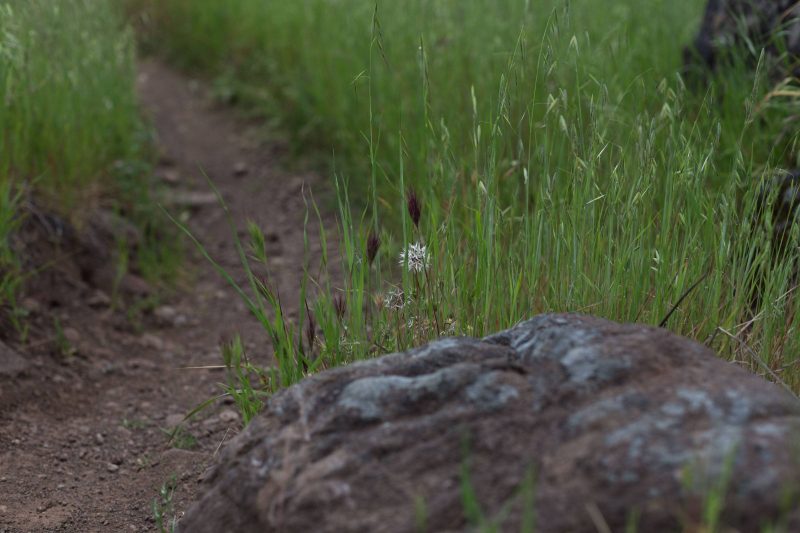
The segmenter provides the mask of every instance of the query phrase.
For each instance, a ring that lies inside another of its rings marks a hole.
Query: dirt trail
[[[198,489],[198,480],[218,448],[239,430],[240,423],[234,407],[223,403],[208,410],[187,426],[188,435],[178,441],[189,450],[170,447],[163,431],[198,403],[220,391],[216,384],[225,378],[220,370],[185,370],[183,366],[219,364],[219,341],[241,332],[253,358],[267,362],[266,337],[231,291],[205,261],[191,258],[192,288],[168,301],[159,311],[160,318],[147,320],[143,333],[113,326],[120,321],[110,310],[97,310],[85,301],[75,301],[61,314],[80,355],[58,364],[44,356],[36,357],[27,381],[29,395],[0,413],[0,532],[35,531],[154,531],[152,503],[160,486],[174,475],[178,483],[173,502],[178,513],[186,508]],[[303,187],[319,180],[315,176],[288,173],[279,166],[281,145],[262,141],[253,126],[214,105],[201,85],[188,80],[155,61],[141,65],[139,87],[142,103],[155,125],[163,155],[159,171],[178,191],[193,191],[198,201],[187,223],[222,265],[242,276],[228,226],[220,206],[204,200],[209,190],[198,168],[202,167],[218,186],[240,225],[245,218],[258,221],[267,234],[272,276],[291,315],[296,313],[296,289],[303,259]],[[319,243],[311,242],[311,253],[319,256]]]

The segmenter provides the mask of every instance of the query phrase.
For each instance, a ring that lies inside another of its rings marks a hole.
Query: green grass
[[[637,2],[471,0],[384,2],[364,1],[166,0],[145,6],[149,43],[181,64],[215,76],[227,96],[279,122],[303,148],[321,147],[329,153],[337,181],[344,288],[319,278],[320,296],[306,315],[314,318],[322,337],[302,348],[303,324],[272,326],[282,385],[296,381],[313,358],[318,369],[381,352],[403,349],[441,334],[485,335],[543,311],[581,311],[621,321],[659,324],[694,283],[703,280],[682,302],[666,327],[710,345],[715,351],[795,390],[800,390],[800,304],[791,275],[793,256],[773,263],[768,242],[769,220],[754,220],[758,190],[773,168],[798,164],[798,93],[790,85],[775,93],[766,58],[752,72],[741,57],[709,79],[689,87],[680,75],[682,46],[691,40],[702,10],[702,1],[653,2],[646,15]],[[430,268],[417,274],[398,264],[398,253],[414,241],[425,244]],[[422,215],[418,228],[408,217],[404,195],[411,187],[421,199]],[[378,232],[383,244],[374,265],[367,265],[365,245],[369,232]],[[254,282],[245,297],[256,310],[264,290]],[[403,305],[381,305],[394,291],[405,295]]]
[[[32,181],[67,211],[114,187],[115,166],[140,158],[142,151],[142,129],[134,87],[135,74],[132,35],[124,28],[119,11],[107,0],[4,0],[0,5],[0,95],[4,103],[0,111],[3,139],[0,145],[0,176],[3,180]]]
[[[174,494],[177,484],[177,478],[173,474],[169,479],[165,481],[159,489],[158,496],[153,499],[152,507],[153,519],[156,529],[160,533],[173,533],[177,528],[177,518],[173,502]]]
[[[119,5],[113,0],[0,0],[0,171],[0,238],[6,245],[23,212],[19,208],[21,193],[35,196],[38,205],[67,218],[79,229],[84,221],[83,215],[98,207],[115,210],[132,221],[141,229],[144,243],[136,251],[136,267],[150,280],[162,280],[175,274],[180,254],[164,243],[164,222],[151,199],[150,135],[141,117],[135,90],[135,42]],[[2,305],[16,308],[14,301],[23,283],[22,273],[9,266],[15,264],[15,249],[3,247],[0,267],[3,277],[0,296]]]
[[[796,293],[798,227],[792,232],[792,253],[775,261],[769,240],[773,221],[757,215],[760,188],[776,168],[798,166],[800,95],[795,81],[776,86],[768,59],[738,57],[704,82],[681,78],[681,49],[696,29],[703,1],[652,2],[646,14],[638,2],[467,0],[373,2],[361,0],[231,0],[167,0],[144,6],[148,44],[184,66],[213,76],[220,95],[254,110],[289,132],[302,152],[329,152],[338,205],[338,244],[343,278],[328,276],[324,242],[335,234],[324,228],[315,203],[309,202],[305,243],[317,231],[323,241],[322,275],[305,268],[304,284],[296,298],[299,320],[291,321],[270,280],[263,233],[252,224],[245,242],[232,225],[232,237],[248,276],[244,285],[238,283],[195,241],[270,334],[276,362],[263,368],[249,359],[239,339],[222,348],[228,376],[221,395],[233,397],[246,423],[263,407],[265,396],[322,369],[417,345],[439,335],[485,335],[543,311],[582,311],[616,320],[660,324],[689,337],[796,393],[800,390],[800,300]],[[535,489],[532,476],[498,515],[487,515],[471,484],[468,461],[461,471],[461,493],[465,516],[476,530],[496,531],[515,500],[530,501]],[[716,486],[700,488],[702,515],[685,529],[719,530],[728,482],[724,475]],[[427,525],[424,501],[414,501],[419,531]],[[526,504],[526,528],[535,526],[534,505]],[[637,514],[632,511],[626,531],[637,531]],[[605,520],[595,507],[592,516],[600,531]]]

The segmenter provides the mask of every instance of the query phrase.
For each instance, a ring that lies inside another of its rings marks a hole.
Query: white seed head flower
[[[400,266],[404,266],[407,262],[409,271],[413,273],[422,272],[428,268],[428,256],[426,246],[419,243],[413,243],[408,245],[407,249],[400,252],[399,261]]]
[[[394,289],[386,294],[383,301],[384,305],[387,309],[395,310],[399,310],[403,308],[405,304],[405,296],[402,290],[398,289]]]

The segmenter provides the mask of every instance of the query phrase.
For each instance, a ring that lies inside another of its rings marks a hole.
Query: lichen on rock
[[[635,513],[640,531],[669,531],[701,519],[705,497],[723,487],[722,524],[746,532],[780,520],[791,528],[800,528],[800,456],[800,403],[785,391],[717,357],[703,346],[658,328],[619,324],[586,315],[554,314],[537,317],[485,339],[460,338],[440,340],[414,350],[320,373],[274,396],[263,413],[225,449],[207,484],[207,492],[181,522],[181,532],[320,531],[415,531],[422,501],[429,531],[466,530],[470,525],[463,507],[464,473],[468,467],[470,485],[487,517],[502,512],[501,530],[518,530],[527,505],[533,505],[538,531],[596,531],[593,516],[598,510],[612,530],[622,530]],[[532,472],[535,484],[533,503],[525,503],[519,492]]]

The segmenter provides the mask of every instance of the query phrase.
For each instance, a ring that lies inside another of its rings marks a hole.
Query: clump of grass
[[[158,496],[153,499],[152,508],[154,522],[159,533],[171,533],[177,530],[177,519],[175,512],[173,501],[174,494],[177,483],[177,478],[173,475],[163,483],[159,490]]]
[[[190,450],[196,448],[198,444],[197,438],[192,434],[182,425],[179,425],[173,428],[162,428],[162,432],[169,437],[169,443],[173,448],[186,450]]]
[[[242,415],[244,424],[247,425],[263,408],[264,400],[268,393],[263,389],[267,389],[272,381],[271,376],[259,366],[251,363],[248,359],[240,337],[236,336],[230,343],[223,345],[222,352],[224,363],[228,372],[228,382],[223,388],[232,399]]]
[[[37,204],[66,217],[80,229],[84,215],[96,207],[114,210],[131,220],[141,229],[143,240],[130,261],[119,262],[120,277],[129,268],[135,268],[150,281],[168,280],[175,275],[180,258],[179,250],[166,239],[163,228],[169,227],[154,207],[150,163],[150,136],[140,116],[135,90],[134,40],[118,3],[111,0],[0,0],[0,182],[0,238],[5,245],[13,224],[20,219],[18,197],[11,192],[24,190],[36,198]],[[22,275],[14,272],[11,248],[3,246],[0,259],[3,276],[0,288],[0,306],[15,308],[15,298],[22,284]],[[17,329],[24,328],[21,319],[12,311]]]
[[[248,421],[267,395],[316,371],[387,352],[404,349],[441,335],[481,336],[545,311],[582,311],[617,320],[666,325],[715,349],[718,354],[799,391],[800,305],[793,273],[795,254],[775,259],[769,238],[774,223],[759,204],[759,189],[775,168],[797,164],[798,133],[783,126],[796,115],[796,100],[781,101],[761,68],[752,73],[739,63],[710,76],[707,88],[691,92],[679,75],[681,42],[690,41],[689,12],[698,15],[703,4],[686,0],[658,3],[658,16],[644,15],[637,2],[522,2],[510,1],[366,3],[354,0],[297,2],[170,0],[153,5],[153,20],[167,52],[185,64],[220,76],[241,101],[279,119],[298,138],[336,147],[336,176],[342,280],[306,276],[298,300],[299,321],[289,320],[269,280],[261,230],[250,226],[250,243],[235,241],[249,278],[244,287],[220,269],[272,338],[275,361],[260,367],[242,357],[225,356],[233,380],[225,386]],[[475,527],[497,528],[472,491],[467,464],[461,475],[465,512]],[[708,492],[700,521],[711,530],[720,524],[725,484]],[[800,230],[795,226],[788,247],[797,251]],[[416,505],[418,523],[424,528],[425,505]],[[315,335],[304,328],[313,315]],[[635,512],[627,530],[637,530]],[[331,238],[320,228],[322,243]]]
[[[268,334],[272,344],[276,366],[254,365],[249,359],[239,336],[222,346],[223,361],[228,372],[228,382],[221,385],[223,391],[220,396],[211,398],[203,402],[186,415],[186,420],[211,405],[220,398],[232,397],[246,424],[263,408],[263,398],[283,387],[296,383],[310,371],[316,371],[319,367],[319,361],[312,361],[316,328],[312,328],[308,337],[308,345],[303,345],[303,323],[295,324],[286,317],[280,295],[270,280],[265,236],[258,226],[251,222],[248,227],[250,242],[242,243],[223,198],[209,180],[230,225],[235,248],[246,274],[246,285],[240,285],[228,271],[214,259],[186,225],[168,214],[173,223],[194,243],[199,251],[228,283]],[[305,303],[305,290],[307,278],[304,278],[299,301]]]
[[[55,336],[54,342],[58,355],[63,358],[66,359],[76,356],[77,350],[65,335],[64,329],[59,318],[57,317],[53,317],[53,328]]]
[[[321,367],[386,350],[401,349],[442,334],[484,335],[542,311],[583,311],[616,320],[659,324],[679,302],[667,325],[674,331],[710,344],[719,354],[799,390],[800,312],[790,258],[770,259],[770,220],[758,219],[758,190],[775,168],[798,164],[798,132],[784,127],[796,117],[797,99],[774,88],[758,59],[737,61],[709,76],[706,86],[689,91],[680,75],[682,44],[690,41],[703,4],[686,0],[657,3],[658,16],[644,15],[636,1],[622,0],[609,5],[586,1],[361,2],[356,0],[295,2],[170,0],[150,5],[149,19],[163,51],[187,65],[222,77],[241,102],[279,120],[299,140],[335,147],[345,279],[341,292],[323,293],[313,312],[321,328],[328,359]],[[415,272],[395,260],[413,244],[424,246],[430,267]],[[366,236],[381,229],[381,252],[375,261],[364,261]],[[408,212],[404,196],[411,187],[424,207],[418,218]],[[328,308],[337,300],[347,309],[343,320]]]
[[[135,72],[133,58],[132,36],[124,27],[114,3],[106,0],[34,0],[22,2],[4,0],[0,6],[0,97],[4,104],[0,110],[0,129],[4,133],[0,148],[0,178],[4,181],[34,180],[39,189],[66,209],[82,204],[102,187],[111,188],[112,167],[117,161],[140,158],[141,143],[138,139],[142,130],[134,89]]]
[[[140,419],[132,418],[134,419],[123,418],[121,422],[121,426],[126,429],[131,430],[140,430],[146,428],[150,425],[149,421],[144,419]]]

